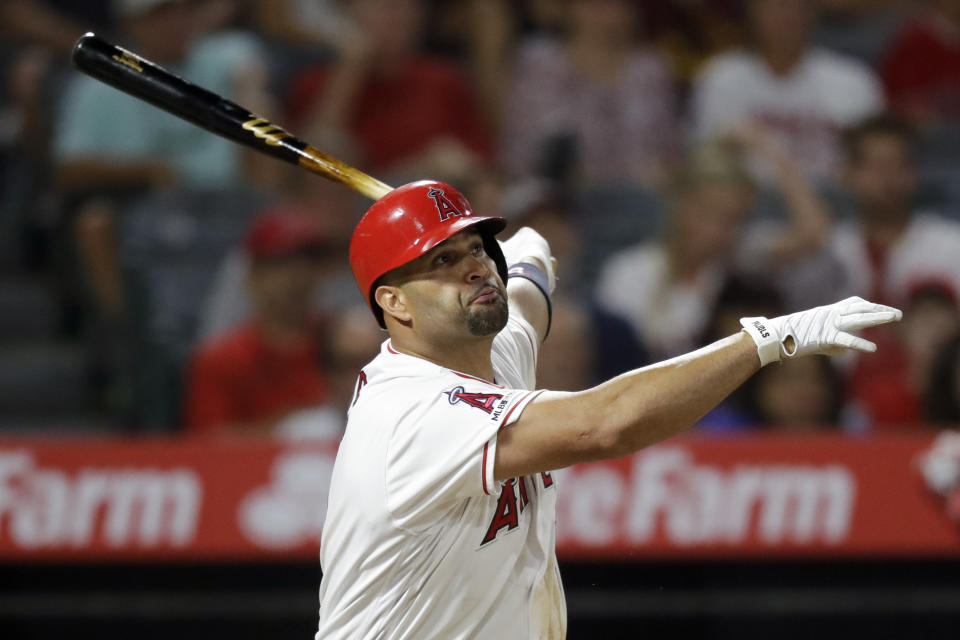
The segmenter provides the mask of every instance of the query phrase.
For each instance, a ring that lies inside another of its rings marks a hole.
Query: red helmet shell
[[[373,285],[381,276],[423,255],[452,236],[468,228],[477,226],[483,239],[485,252],[496,262],[498,273],[505,284],[507,279],[507,266],[501,250],[494,236],[505,228],[506,222],[502,217],[485,217],[476,215],[467,199],[455,188],[442,182],[425,180],[407,184],[392,190],[372,205],[358,223],[352,235],[350,247],[350,263],[357,284],[381,326],[385,328],[383,312],[373,299]]]

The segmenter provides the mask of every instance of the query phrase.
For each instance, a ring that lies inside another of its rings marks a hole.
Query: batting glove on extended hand
[[[836,355],[848,348],[864,352],[874,352],[878,347],[873,343],[848,332],[901,320],[903,312],[892,307],[873,303],[858,297],[851,297],[839,302],[771,319],[761,317],[741,318],[741,324],[757,345],[761,366],[777,361],[784,357],[797,357],[816,354]]]
[[[552,258],[549,245],[543,237],[530,227],[522,227],[507,240],[499,242],[508,267],[524,261],[529,258],[534,258],[544,266],[548,281],[550,293],[554,292],[556,285],[556,261]]]

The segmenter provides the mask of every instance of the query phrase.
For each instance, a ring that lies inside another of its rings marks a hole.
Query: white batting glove
[[[522,227],[513,234],[508,240],[500,241],[500,246],[508,267],[520,262],[524,262],[529,258],[534,258],[544,266],[548,280],[550,293],[554,292],[556,285],[556,261],[552,258],[549,245],[543,237],[530,227]]]
[[[901,320],[902,312],[895,308],[870,302],[858,297],[851,297],[839,302],[771,319],[761,317],[741,318],[741,324],[757,345],[761,366],[777,361],[784,357],[798,357],[815,354],[836,355],[847,349],[853,349],[864,352],[875,352],[878,347],[873,343],[848,332]]]

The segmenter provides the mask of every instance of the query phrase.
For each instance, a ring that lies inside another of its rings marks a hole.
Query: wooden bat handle
[[[308,170],[344,184],[373,200],[377,200],[391,191],[392,187],[334,157],[320,151],[311,145],[307,145],[302,149],[298,165]]]

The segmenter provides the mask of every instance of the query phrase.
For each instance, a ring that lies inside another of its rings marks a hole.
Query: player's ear
[[[374,291],[374,300],[381,308],[385,315],[389,315],[402,323],[406,323],[413,319],[408,299],[400,287],[387,285],[381,285]]]

